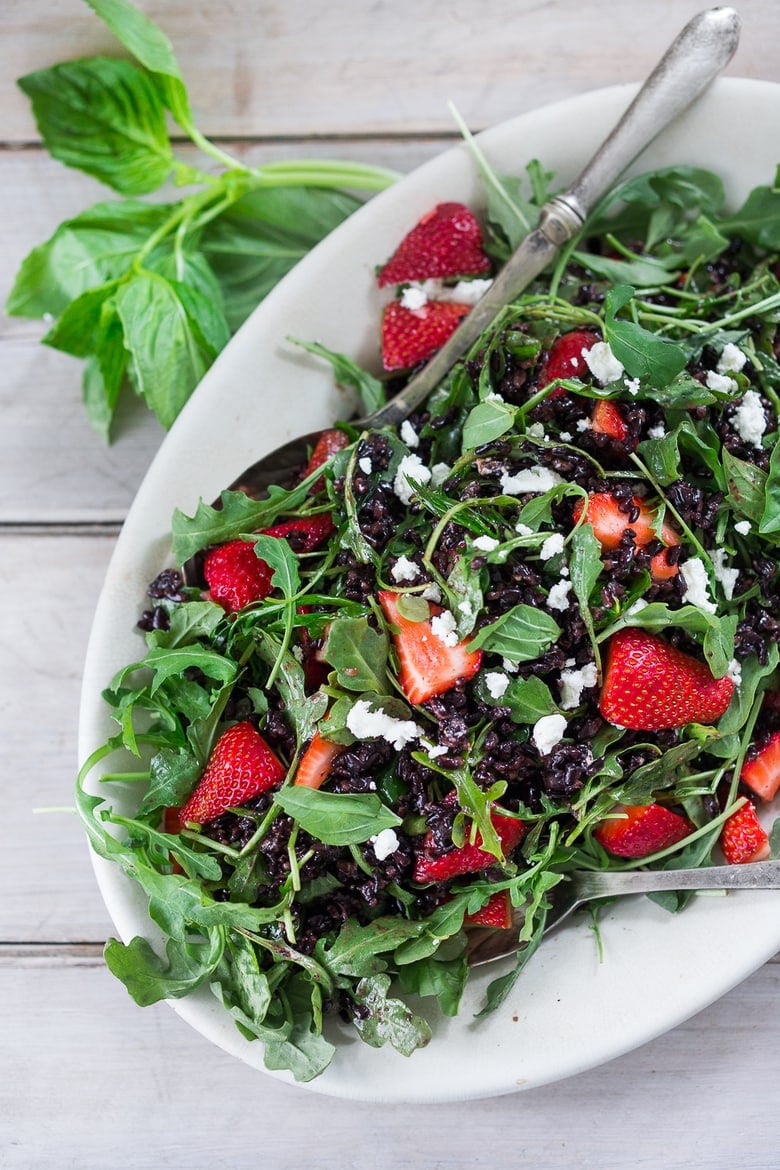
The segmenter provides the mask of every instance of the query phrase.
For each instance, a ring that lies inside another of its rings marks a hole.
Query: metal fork
[[[551,906],[547,914],[543,934],[548,933],[559,926],[576,908],[596,899],[670,890],[743,890],[780,889],[780,859],[747,864],[675,870],[615,871],[575,871],[569,874],[546,895]],[[467,953],[469,966],[476,966],[515,954],[518,949],[518,936],[524,920],[524,909],[521,905],[515,911],[514,925],[506,929],[485,928],[471,932]]]

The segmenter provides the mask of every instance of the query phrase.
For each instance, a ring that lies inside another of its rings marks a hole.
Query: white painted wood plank
[[[687,0],[645,0],[640,4],[605,4],[598,0],[426,0],[345,0],[320,6],[308,0],[225,0],[217,6],[207,0],[143,0],[142,7],[171,37],[191,92],[196,118],[206,133],[236,135],[302,135],[437,131],[450,127],[447,100],[453,100],[469,120],[482,127],[543,103],[606,84],[639,79],[646,74],[683,24],[699,9]],[[98,53],[117,54],[117,44],[80,0],[6,0],[0,11],[0,71],[8,79],[62,60]],[[780,7],[771,0],[740,0],[745,25],[741,47],[728,73],[773,79],[780,77],[776,47],[780,34]],[[9,141],[32,140],[36,133],[25,98],[9,88],[3,100],[3,137]]]
[[[555,1085],[492,1100],[432,1106],[367,1106],[321,1097],[253,1072],[211,1046],[163,1005],[139,1010],[105,970],[78,967],[0,970],[0,1142],[3,1170],[104,1170],[108,1166],[131,1166],[133,1170],[182,1170],[209,1165],[210,1170],[243,1170],[260,1164],[272,1170],[299,1170],[302,1165],[324,1170],[418,1170],[528,1166],[538,1170],[766,1170],[778,1166],[775,1125],[769,1110],[780,1038],[780,965],[768,965],[735,991],[671,1033],[606,1066]]]
[[[111,538],[12,536],[0,533],[0,653],[3,664],[2,699],[0,703],[0,737],[3,759],[4,846],[0,858],[0,941],[54,941],[103,940],[111,925],[94,881],[86,840],[76,817],[63,812],[36,813],[35,809],[73,807],[73,784],[77,770],[76,741],[81,669],[94,607],[113,543]]]

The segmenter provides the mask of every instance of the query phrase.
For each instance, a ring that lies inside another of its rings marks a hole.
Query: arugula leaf
[[[326,659],[335,670],[338,683],[347,690],[363,693],[374,692],[381,694],[387,689],[387,663],[389,644],[386,632],[372,628],[365,617],[346,617],[337,619],[331,624],[323,652]]]
[[[667,386],[684,368],[687,360],[685,353],[680,347],[635,323],[617,318],[617,313],[631,301],[635,291],[630,285],[618,285],[608,291],[605,301],[605,336],[614,354],[623,365],[627,373],[632,377]]]
[[[167,964],[163,962],[145,938],[136,936],[126,945],[113,938],[108,940],[104,949],[104,959],[110,972],[123,983],[138,1006],[148,1006],[161,1000],[186,996],[205,982],[217,967],[225,948],[225,933],[220,927],[209,930],[207,942],[199,943],[169,938],[166,943]]]
[[[273,802],[298,822],[303,829],[317,839],[329,845],[347,845],[363,843],[386,828],[394,828],[401,824],[401,818],[384,805],[375,793],[335,793],[303,787],[288,787],[277,793]]]
[[[317,342],[306,342],[291,338],[289,339],[308,352],[325,359],[330,363],[336,382],[356,391],[359,396],[363,412],[367,414],[375,411],[385,405],[386,399],[385,387],[379,380],[362,368],[349,357],[331,350]]]
[[[559,639],[561,631],[556,621],[545,611],[523,604],[514,607],[495,621],[484,626],[471,638],[470,649],[483,649],[498,654],[516,663],[532,660],[538,657]]]
[[[771,454],[768,474],[764,484],[765,504],[759,523],[759,531],[762,535],[773,536],[780,531],[780,443],[776,443]],[[756,505],[760,502],[754,498],[754,504]]]
[[[362,1039],[374,1048],[382,1047],[388,1040],[393,1047],[403,1055],[409,1056],[418,1049],[426,1046],[431,1040],[432,1032],[428,1023],[416,1014],[402,1001],[388,996],[391,980],[389,975],[377,974],[360,980],[356,986],[354,994],[355,1001],[364,1009],[365,1014],[358,1014],[355,1020],[355,1026]]]
[[[151,781],[138,809],[138,816],[142,817],[161,808],[171,807],[176,808],[184,804],[190,795],[201,772],[201,764],[192,753],[183,749],[163,748],[150,762]]]
[[[296,508],[306,499],[311,487],[307,480],[287,491],[272,485],[266,498],[256,501],[241,491],[224,490],[216,507],[200,501],[194,515],[190,518],[177,509],[172,520],[172,547],[177,563],[182,564],[202,548],[228,540],[245,533],[251,533],[263,527],[271,526],[279,516]]]
[[[738,458],[724,447],[722,454],[723,469],[725,474],[729,500],[736,513],[754,523],[759,524],[767,508],[767,484],[768,474],[757,465]]]
[[[398,973],[398,981],[403,991],[408,994],[415,994],[421,997],[435,996],[442,1014],[452,1017],[457,1015],[469,973],[469,969],[465,957],[446,959],[440,958],[437,953],[412,963],[401,966]]]
[[[762,248],[774,251],[780,249],[780,190],[776,187],[758,186],[751,191],[740,209],[720,222],[719,226],[724,233],[736,235]]]
[[[31,100],[37,125],[45,145],[54,158],[69,166],[79,168],[125,195],[137,195],[156,190],[173,170],[174,163],[165,123],[163,107],[156,90],[146,74],[127,61],[97,57],[59,65],[27,75],[17,82]]]

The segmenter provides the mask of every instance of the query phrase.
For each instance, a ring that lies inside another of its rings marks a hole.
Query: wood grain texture
[[[780,1045],[780,965],[767,965],[738,989],[669,1034],[601,1068],[555,1085],[491,1100],[422,1107],[361,1104],[325,1098],[266,1077],[213,1048],[163,1004],[139,1010],[104,969],[76,966],[4,969],[0,963],[0,1162],[5,1170],[101,1170],[118,1165],[140,1170],[190,1170],[207,1165],[211,1170],[299,1170],[303,1164],[321,1170],[484,1170],[504,1165],[549,1170],[775,1170],[778,1164],[775,1122],[767,1116],[767,1091],[777,1067],[770,1060],[761,1071],[756,1065],[756,1052],[775,1053]]]
[[[606,4],[598,0],[415,0],[341,0],[337,5],[291,0],[284,5],[262,0],[145,0],[142,7],[170,36],[191,89],[197,121],[205,133],[250,136],[389,133],[406,135],[450,129],[447,102],[452,99],[467,119],[480,128],[552,100],[608,84],[644,77],[685,22],[705,5],[685,0]],[[0,74],[9,79],[58,61],[98,53],[116,54],[116,42],[80,0],[5,0],[0,17]],[[728,73],[773,79],[780,76],[776,47],[780,34],[780,7],[771,0],[744,0],[739,5],[745,24],[741,47]],[[3,138],[13,142],[34,140],[37,133],[22,95],[8,94],[4,100]]]

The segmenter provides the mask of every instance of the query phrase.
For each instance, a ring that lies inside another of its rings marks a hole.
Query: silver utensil
[[[718,6],[696,15],[682,30],[643,85],[621,119],[567,191],[551,199],[541,210],[539,226],[524,239],[492,284],[447,341],[396,397],[380,409],[354,422],[355,427],[370,428],[397,425],[410,415],[426,398],[496,317],[548,265],[560,247],[582,227],[588,213],[646,146],[696,99],[731,59],[738,44],[741,20],[734,8]],[[271,485],[289,481],[304,465],[322,430],[299,436],[266,455],[243,472],[230,487],[259,499]]]
[[[594,900],[667,890],[678,891],[780,889],[780,859],[761,862],[692,869],[600,872],[596,871],[576,871],[569,874],[547,894],[547,900],[551,903],[543,931],[545,935],[565,921],[576,908]],[[469,966],[476,966],[515,954],[518,949],[518,935],[523,923],[523,906],[515,912],[515,926],[506,929],[480,928],[471,932],[467,952]]]

